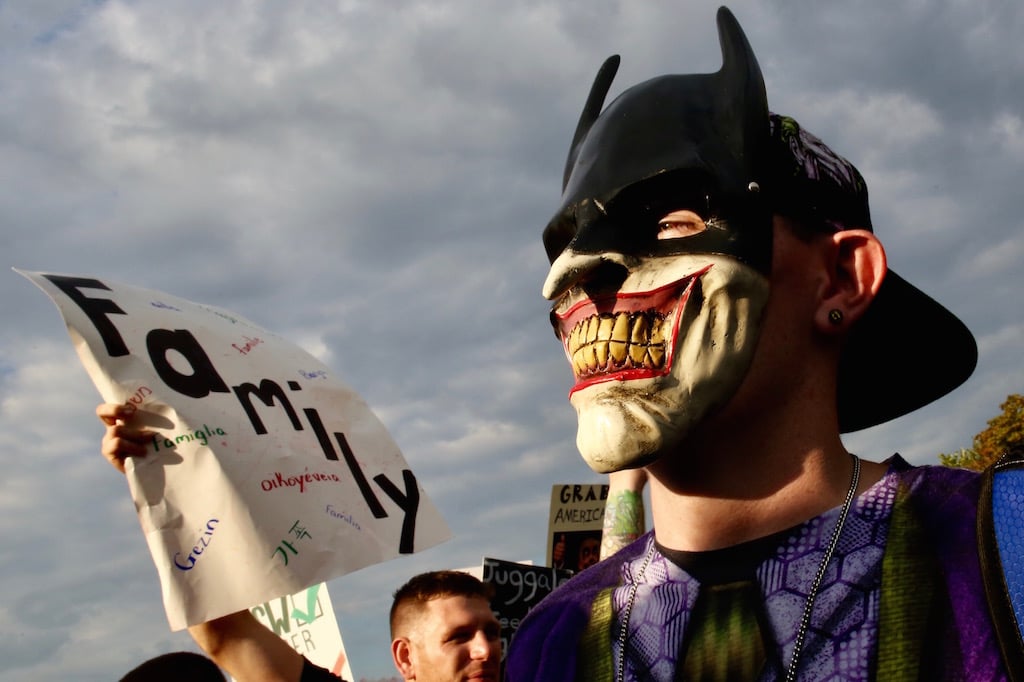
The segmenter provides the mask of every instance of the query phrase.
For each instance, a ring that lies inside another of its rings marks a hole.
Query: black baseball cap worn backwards
[[[723,6],[716,15],[724,66],[713,74],[662,75],[629,88],[602,109],[619,63],[619,56],[610,57],[598,72],[577,126],[564,171],[562,204],[544,231],[544,244],[551,262],[567,247],[578,253],[618,252],[642,257],[686,252],[727,254],[768,275],[771,263],[772,213],[784,214],[815,230],[872,229],[866,184],[857,169],[790,118],[769,113],[763,77],[751,47],[733,14]],[[837,403],[841,432],[860,430],[902,416],[943,396],[967,380],[977,363],[977,347],[973,335],[953,313],[889,269],[874,302],[851,330],[840,359]],[[682,209],[693,210],[707,222],[706,232],[680,240],[657,240],[657,223],[665,214]]]

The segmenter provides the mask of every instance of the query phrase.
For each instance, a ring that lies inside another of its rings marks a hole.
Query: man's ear
[[[815,323],[819,330],[828,333],[835,333],[848,329],[851,324],[862,316],[878,292],[887,271],[887,261],[883,245],[872,232],[864,229],[841,230],[830,236],[830,280],[815,316]]]
[[[412,654],[410,642],[407,638],[396,638],[391,645],[391,649],[394,665],[405,681],[415,680],[415,667],[412,658]]]

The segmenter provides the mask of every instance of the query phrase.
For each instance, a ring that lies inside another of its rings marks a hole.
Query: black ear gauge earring
[[[834,325],[840,325],[843,320],[843,314],[841,310],[837,309],[831,309],[828,314],[828,318],[830,322]]]

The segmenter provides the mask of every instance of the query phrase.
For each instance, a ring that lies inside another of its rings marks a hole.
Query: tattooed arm
[[[643,498],[643,490],[647,481],[647,475],[645,469],[630,469],[609,474],[609,490],[603,523],[600,553],[601,559],[610,556],[636,539],[645,532],[645,512]]]

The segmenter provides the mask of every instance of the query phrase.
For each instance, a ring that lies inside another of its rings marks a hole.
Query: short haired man
[[[424,682],[463,680],[499,680],[501,652],[500,626],[490,606],[492,588],[468,573],[456,571],[439,571],[417,575],[395,592],[390,618],[392,643],[391,648],[394,663],[405,680]]]
[[[597,75],[573,139],[563,178],[563,203],[543,233],[551,267],[543,292],[553,303],[551,319],[576,377],[569,397],[579,416],[578,446],[586,462],[598,473],[645,467],[655,530],[559,588],[527,615],[511,644],[505,674],[511,680],[658,680],[1005,679],[1014,635],[1002,640],[983,586],[991,570],[982,567],[975,530],[984,480],[974,473],[936,467],[911,467],[899,457],[871,463],[847,452],[839,435],[900,416],[942,396],[967,379],[977,361],[974,337],[954,315],[889,270],[869,217],[866,184],[855,168],[791,119],[769,113],[760,68],[737,22],[724,7],[718,17],[724,65],[716,74],[661,76],[629,88],[603,109],[619,58],[611,58]]]

